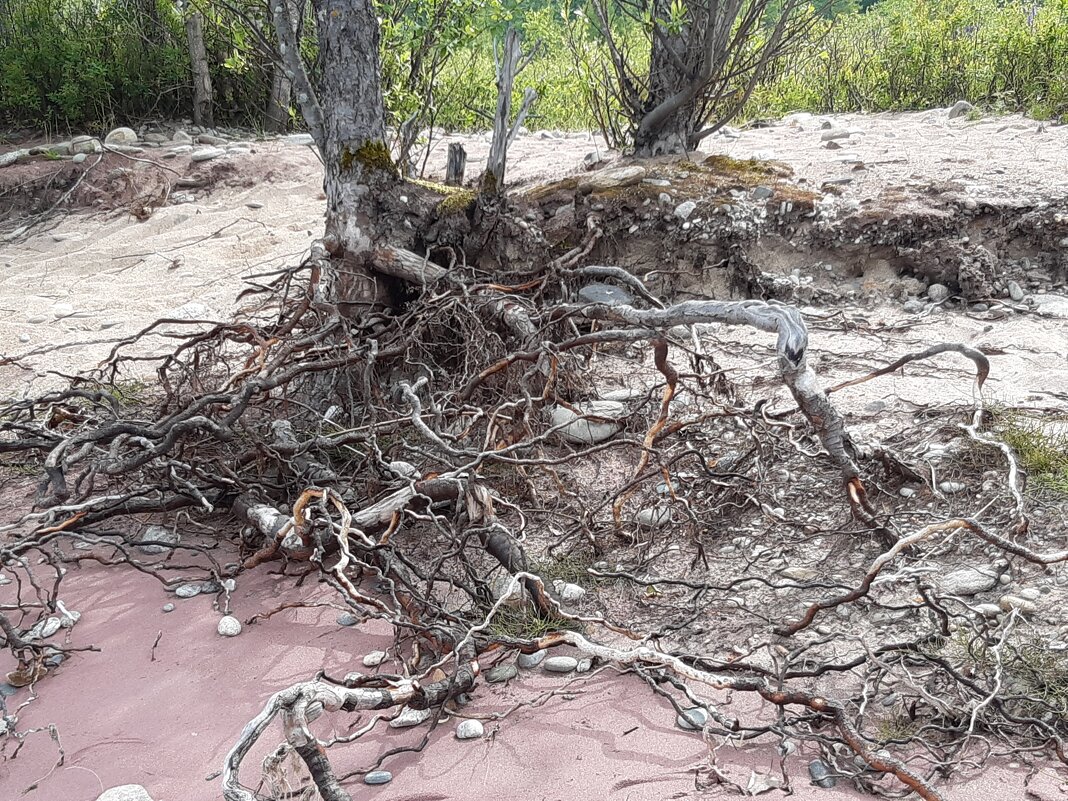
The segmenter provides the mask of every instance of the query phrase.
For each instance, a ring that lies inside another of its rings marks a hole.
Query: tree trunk
[[[266,131],[277,133],[287,130],[290,120],[290,105],[292,100],[293,82],[289,74],[289,69],[283,59],[274,65],[272,77],[272,84],[267,106],[264,113],[263,124]],[[289,27],[292,37],[289,41],[299,44],[301,21],[304,14],[305,0],[276,0],[286,4],[284,23]],[[296,55],[299,57],[299,48]]]
[[[324,109],[320,147],[325,170],[324,185],[327,197],[326,234],[329,249],[336,258],[344,258],[344,269],[338,270],[332,293],[339,301],[369,301],[393,305],[388,292],[370,269],[371,252],[385,236],[379,225],[388,193],[400,179],[385,139],[385,118],[380,76],[378,20],[370,0],[312,0],[317,22],[322,71],[319,83],[319,108]]]
[[[193,118],[196,125],[204,127],[213,127],[213,93],[206,48],[203,33],[203,17],[197,10],[189,10],[184,18],[193,79]]]

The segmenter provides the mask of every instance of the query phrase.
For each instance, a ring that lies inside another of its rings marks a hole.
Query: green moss
[[[473,190],[463,189],[454,192],[445,197],[437,205],[437,210],[440,216],[445,216],[465,212],[474,204],[477,196]]]
[[[383,172],[395,178],[399,177],[399,172],[393,160],[388,146],[382,140],[367,140],[354,151],[347,146],[343,148],[340,160],[340,165],[343,171],[349,171],[358,165],[372,172]]]
[[[731,181],[735,181],[742,185],[751,187],[770,180],[788,177],[792,172],[789,168],[776,162],[751,160],[741,160],[718,154],[714,154],[704,159],[700,166],[710,175]]]

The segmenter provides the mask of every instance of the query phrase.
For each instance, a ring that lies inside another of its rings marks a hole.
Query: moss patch
[[[350,171],[356,166],[360,166],[371,172],[383,172],[395,178],[399,177],[399,172],[393,160],[388,146],[382,140],[368,140],[352,151],[347,145],[343,148],[340,160],[340,165],[343,171]]]

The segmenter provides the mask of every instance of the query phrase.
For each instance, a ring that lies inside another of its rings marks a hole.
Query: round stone
[[[561,599],[567,602],[571,602],[579,600],[586,594],[586,590],[582,587],[578,585],[569,583],[563,583],[558,590]]]
[[[700,731],[708,721],[708,714],[706,710],[698,707],[683,710],[676,718],[676,723],[679,728],[691,731]]]
[[[363,665],[369,667],[373,667],[381,665],[387,657],[387,653],[383,651],[374,651],[367,654],[362,661]]]
[[[351,613],[345,612],[337,617],[336,621],[340,626],[347,627],[351,627],[356,625],[359,623],[359,619]]]
[[[456,738],[462,740],[477,739],[482,737],[484,733],[484,727],[480,720],[469,719],[461,722],[457,727],[455,733]]]
[[[393,776],[391,772],[382,770],[368,772],[364,778],[364,783],[368,785],[381,785],[389,783],[392,780]]]
[[[191,583],[179,586],[175,592],[176,596],[180,598],[186,599],[194,597],[201,593],[203,585],[199,583]]]
[[[406,708],[388,723],[389,727],[396,729],[407,728],[417,726],[429,719],[431,711],[427,709],[416,709]]]
[[[560,673],[568,673],[574,671],[578,665],[578,659],[567,656],[555,656],[544,660],[544,668],[547,672]]]
[[[518,667],[527,669],[535,667],[546,657],[546,650],[540,650],[530,654],[519,654],[517,661]]]
[[[175,605],[172,603],[166,603],[162,608],[162,612],[167,613],[171,612],[175,609]]]
[[[518,675],[518,670],[515,665],[508,664],[506,665],[498,665],[486,672],[485,678],[488,683],[505,683]]]
[[[217,630],[220,635],[226,637],[234,637],[240,634],[242,629],[240,622],[233,616],[227,615],[220,619]]]

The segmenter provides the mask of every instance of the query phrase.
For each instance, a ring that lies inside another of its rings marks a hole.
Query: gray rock
[[[31,342],[31,338],[27,333],[23,333],[19,335],[19,341],[23,344]]]
[[[151,525],[145,531],[140,538],[140,542],[153,541],[172,544],[176,544],[180,541],[178,534],[170,529],[159,525]],[[156,545],[139,545],[138,548],[142,553],[150,555],[163,553],[167,552],[171,549],[165,545]]]
[[[595,444],[608,440],[622,429],[622,425],[617,420],[626,413],[625,406],[621,402],[611,401],[588,401],[588,402],[573,404],[578,413],[561,406],[552,407],[550,418],[553,427],[562,426],[557,432],[563,439],[574,444],[587,445]],[[591,415],[604,420],[581,419],[579,415]]]
[[[937,303],[945,300],[949,298],[951,294],[949,288],[942,284],[936,283],[930,285],[927,290],[928,298],[932,301]]]
[[[966,485],[960,482],[944,481],[939,483],[938,488],[939,486],[940,491],[946,494],[955,494],[964,491],[967,487]]]
[[[393,776],[390,771],[380,770],[375,770],[367,773],[364,778],[364,783],[368,785],[383,785],[392,781]]]
[[[158,133],[148,133],[143,135],[142,141],[153,144],[162,144],[169,141],[168,137],[164,134]]]
[[[1007,288],[1010,299],[1018,303],[1023,301],[1025,296],[1024,291],[1016,281],[1008,281]]]
[[[626,290],[610,284],[599,282],[593,282],[580,288],[577,293],[580,301],[587,303],[604,304],[612,306],[617,305],[633,305],[634,297]]]
[[[529,669],[535,667],[545,659],[547,652],[543,649],[530,654],[522,653],[517,657],[517,664],[519,668],[524,668]]]
[[[641,183],[653,186],[663,188],[671,186],[671,181],[667,179],[653,178],[644,178]]]
[[[578,660],[575,670],[576,673],[585,673],[591,671],[593,664],[593,659],[589,657],[585,657]]]
[[[834,787],[837,779],[832,770],[828,765],[821,760],[815,760],[808,765],[809,774],[813,784],[825,789],[829,789]]]
[[[175,609],[175,605],[172,603],[166,603],[162,608],[162,612],[167,613],[171,612]]]
[[[135,131],[127,127],[119,127],[110,131],[106,136],[103,143],[108,146],[121,145],[134,145],[138,142],[138,137]]]
[[[582,193],[597,192],[633,185],[641,181],[646,175],[646,169],[640,166],[631,166],[597,172],[580,182],[577,190]]]
[[[544,659],[544,670],[548,672],[557,673],[567,673],[572,672],[578,667],[578,661],[576,658],[567,656],[555,656]]]
[[[72,163],[76,164],[80,164],[87,160],[88,156],[86,153],[82,152],[74,155],[72,159]]]
[[[132,155],[140,154],[145,152],[144,148],[135,145],[115,144],[110,144],[106,147],[112,151],[125,154]]]
[[[98,138],[87,136],[78,136],[71,139],[71,151],[76,154],[78,153],[93,154],[102,152],[102,145]]]
[[[482,737],[484,733],[484,728],[482,722],[474,719],[463,720],[456,728],[455,733],[456,738],[462,740],[477,739]]]
[[[498,665],[486,672],[485,679],[488,683],[505,683],[518,675],[518,670],[516,666],[509,664]]]
[[[752,191],[752,198],[758,201],[767,200],[773,196],[774,192],[770,187],[764,186],[756,186]]]
[[[60,630],[61,626],[61,618],[52,616],[45,619],[35,624],[29,632],[23,638],[27,640],[32,640],[45,639],[52,636]]]
[[[686,220],[691,216],[697,205],[693,200],[687,200],[677,206],[674,211],[675,216],[682,220]]]
[[[171,139],[172,142],[179,145],[189,145],[193,144],[193,138],[185,131],[181,129],[177,129],[174,133]]]
[[[202,590],[202,583],[188,583],[178,587],[175,591],[176,596],[180,598],[186,599],[194,597],[200,594]]]
[[[810,568],[795,566],[785,568],[779,572],[783,577],[794,581],[811,581],[816,579],[819,575],[818,571]]]
[[[419,725],[429,719],[432,713],[430,709],[419,709],[405,708],[402,712],[389,722],[389,727],[396,729],[409,728]]]
[[[227,615],[220,619],[217,628],[218,634],[225,637],[236,637],[241,633],[242,627],[239,621],[231,615]]]
[[[578,601],[586,594],[586,590],[582,587],[578,585],[570,583],[564,583],[559,587],[558,592],[562,600],[569,602]]]
[[[221,147],[228,144],[228,140],[222,137],[204,133],[198,135],[195,139],[196,143],[206,145],[217,147]]]
[[[910,299],[903,304],[903,309],[906,313],[915,314],[923,313],[924,308],[924,302],[914,299]]]
[[[408,462],[397,460],[391,462],[387,465],[391,472],[402,478],[414,478],[416,479],[420,477],[420,472],[416,466]]]
[[[215,147],[205,147],[192,151],[190,158],[194,162],[203,162],[217,158],[226,154],[226,152],[223,148]]]
[[[977,604],[974,610],[984,617],[989,618],[993,618],[998,616],[1002,610],[997,604],[987,603]]]
[[[1042,594],[1040,590],[1033,588],[1020,589],[1017,594],[1023,599],[1034,602],[1040,599]]]
[[[1001,571],[991,565],[981,567],[966,567],[950,572],[936,581],[937,585],[942,592],[953,595],[966,596],[974,595],[994,588],[998,582],[998,577]]]
[[[96,801],[153,801],[145,788],[140,785],[129,784],[110,788],[97,797]]]
[[[0,696],[6,697],[10,697],[18,692],[19,689],[10,684],[5,682],[0,682]]]
[[[362,658],[362,665],[369,667],[375,667],[381,665],[386,659],[388,655],[385,651],[372,651]]]
[[[336,620],[337,624],[344,627],[349,627],[357,625],[359,622],[359,618],[348,612],[344,612],[337,617]]]
[[[584,156],[583,161],[584,169],[591,170],[595,168],[606,161],[604,157],[599,151],[591,151]]]
[[[969,102],[964,100],[959,100],[948,111],[948,119],[954,119],[964,115],[973,110],[974,106]]]
[[[694,731],[698,731],[702,730],[708,720],[708,713],[704,708],[698,707],[682,710],[682,713],[676,716],[676,725],[683,730]]]
[[[671,521],[672,514],[670,508],[660,507],[651,507],[639,511],[635,516],[635,520],[637,524],[645,528],[653,529],[662,527]]]
[[[847,129],[839,129],[831,128],[824,131],[821,135],[821,141],[825,142],[840,139],[850,138],[852,132]]]
[[[0,168],[6,167],[14,164],[19,160],[21,151],[15,150],[17,151],[11,151],[0,155]]]
[[[1033,602],[1021,597],[1010,595],[1005,595],[1000,598],[999,603],[1000,608],[1007,613],[1016,610],[1026,615],[1033,614],[1037,608]]]

